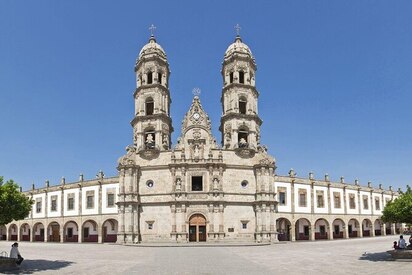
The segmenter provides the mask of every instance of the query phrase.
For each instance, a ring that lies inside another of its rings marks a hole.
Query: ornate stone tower
[[[173,130],[170,115],[170,105],[171,101],[168,86],[168,81],[170,73],[169,66],[165,52],[161,46],[157,43],[155,38],[152,34],[147,44],[140,51],[135,67],[137,88],[134,94],[135,104],[135,116],[131,123],[134,131],[134,144],[139,152],[146,150],[170,150],[171,134]]]
[[[221,100],[223,111],[220,128],[222,135],[222,141],[223,147],[228,149],[245,148],[256,149],[260,142],[260,128],[262,121],[258,115],[258,98],[259,94],[255,87],[255,81],[256,63],[251,51],[247,45],[243,43],[241,38],[238,33],[233,43],[229,46],[225,53],[222,68],[223,86]]]

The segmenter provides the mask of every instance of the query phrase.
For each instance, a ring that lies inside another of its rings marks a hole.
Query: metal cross
[[[201,94],[201,89],[199,88],[194,88],[192,91],[193,95],[198,96]]]
[[[150,24],[152,25],[149,27],[150,33],[151,31],[151,36],[154,36],[154,31],[156,30],[156,26],[155,28],[154,24]]]
[[[239,37],[240,33],[241,28],[239,24],[235,24],[237,25],[234,27],[237,33],[237,37],[238,35]]]

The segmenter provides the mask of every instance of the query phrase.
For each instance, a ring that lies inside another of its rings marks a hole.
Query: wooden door
[[[189,241],[192,242],[198,242],[202,241],[202,242],[206,241],[206,220],[204,216],[200,214],[195,214],[190,218],[189,223]]]

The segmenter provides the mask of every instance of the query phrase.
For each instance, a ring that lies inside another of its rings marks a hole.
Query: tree
[[[19,187],[13,180],[9,180],[3,185],[3,178],[4,177],[0,176],[0,225],[7,224],[14,220],[20,220],[25,218],[29,215],[33,201],[25,195],[19,191]]]
[[[400,196],[394,200],[389,202],[385,207],[383,211],[382,219],[384,222],[399,223],[403,223],[412,224],[412,190],[408,184],[406,192],[400,192]]]

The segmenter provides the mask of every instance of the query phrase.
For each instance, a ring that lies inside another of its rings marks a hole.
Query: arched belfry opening
[[[242,97],[239,98],[239,113],[242,114],[246,114],[247,108],[247,102],[246,98],[242,96]]]
[[[205,242],[206,240],[206,219],[203,215],[199,214],[195,214],[190,217],[189,222],[189,242]]]
[[[153,98],[150,97],[146,99],[145,104],[145,111],[146,115],[153,115],[154,113],[154,102]]]
[[[240,128],[238,132],[238,147],[241,148],[247,148],[249,147],[248,136],[249,133],[247,129],[243,128]]]
[[[152,72],[148,72],[147,77],[147,84],[152,84],[153,82],[153,73]]]
[[[239,71],[239,82],[240,84],[244,84],[244,72],[243,71]]]

